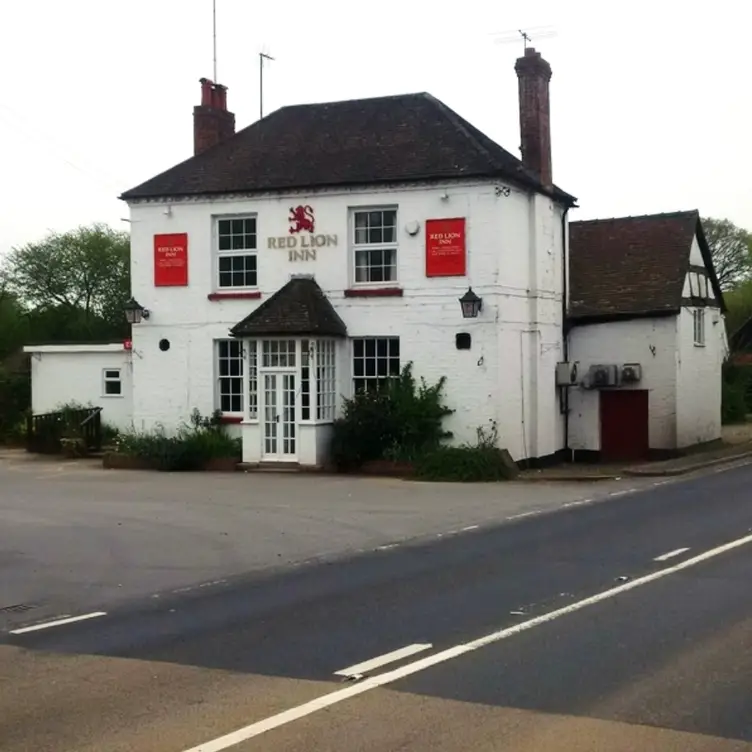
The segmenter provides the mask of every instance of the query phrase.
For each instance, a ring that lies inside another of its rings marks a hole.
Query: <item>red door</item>
[[[605,462],[633,461],[647,459],[649,450],[649,440],[648,427],[649,421],[648,390],[625,390],[600,391],[601,460]]]

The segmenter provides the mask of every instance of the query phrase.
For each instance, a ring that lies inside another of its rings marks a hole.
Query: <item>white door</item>
[[[264,460],[291,461],[297,457],[296,436],[296,404],[295,373],[264,373],[263,392],[264,401],[263,456]]]

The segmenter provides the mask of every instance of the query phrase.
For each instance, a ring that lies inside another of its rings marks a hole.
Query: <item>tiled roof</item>
[[[302,276],[293,278],[260,305],[250,314],[231,329],[231,335],[238,337],[265,335],[328,336],[343,337],[347,335],[346,326],[314,279]]]
[[[519,160],[427,92],[377,98],[283,107],[226,140],[124,193],[124,199],[221,194],[468,178],[492,178],[507,179],[537,191],[546,192],[537,176],[528,170]],[[572,204],[576,199],[554,187],[553,195],[562,202]]]
[[[680,309],[685,278],[689,269],[691,245],[696,232],[717,299],[722,300],[697,210],[671,213],[575,222],[569,224],[570,287],[569,314],[572,319],[584,319],[615,315],[624,316],[676,311]]]

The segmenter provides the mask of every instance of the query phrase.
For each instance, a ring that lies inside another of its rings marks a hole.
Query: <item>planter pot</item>
[[[367,475],[386,477],[410,477],[414,475],[415,471],[412,463],[403,461],[379,460],[374,460],[365,463],[361,468],[361,473]]]
[[[144,459],[114,452],[107,452],[103,457],[103,467],[106,469],[145,470],[153,469],[148,461]]]
[[[204,465],[203,470],[209,472],[235,472],[240,461],[238,458],[214,458],[207,461]]]

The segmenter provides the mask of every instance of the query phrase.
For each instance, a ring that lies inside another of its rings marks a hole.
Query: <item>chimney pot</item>
[[[538,176],[543,186],[550,189],[553,185],[552,172],[549,83],[552,74],[550,66],[533,47],[527,47],[523,56],[516,61],[515,69],[518,75],[521,143],[522,159],[524,165]]]
[[[227,110],[227,87],[216,83],[206,78],[201,78],[201,104],[194,108],[194,154],[197,155],[234,135],[235,131],[235,115]]]

